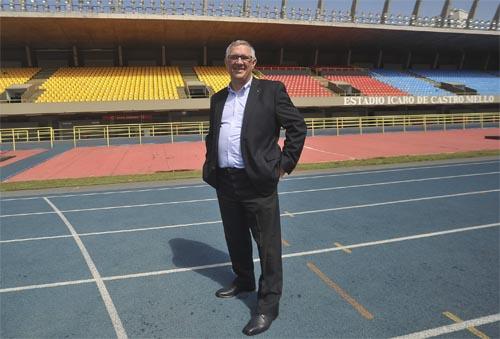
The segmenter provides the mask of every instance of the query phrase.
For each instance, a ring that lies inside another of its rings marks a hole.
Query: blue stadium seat
[[[499,77],[489,73],[479,71],[463,70],[417,70],[416,73],[432,80],[439,82],[454,83],[458,83],[477,90],[478,94],[485,95],[496,95],[500,94],[500,79]]]
[[[417,78],[407,73],[395,70],[373,69],[370,72],[373,77],[380,81],[388,84],[412,95],[417,96],[442,96],[455,95],[452,93],[436,87],[431,82]]]

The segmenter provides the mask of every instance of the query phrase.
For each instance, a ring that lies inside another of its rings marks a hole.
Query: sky
[[[500,0],[480,0],[476,12],[475,19],[482,20],[491,20],[496,12]],[[428,17],[440,15],[445,0],[422,0],[420,11],[420,17]],[[395,15],[411,15],[416,0],[391,0],[389,13]],[[385,0],[357,0],[357,13],[381,13]],[[324,7],[327,12],[332,10],[345,12],[350,11],[352,0],[323,0]],[[289,11],[293,7],[297,8],[316,10],[318,1],[316,0],[287,0],[287,7]],[[254,9],[258,4],[261,8],[267,5],[272,8],[276,7],[280,8],[282,0],[248,0]],[[451,0],[450,8],[457,8],[462,9],[468,12],[474,0]],[[199,7],[203,0],[162,0],[170,7],[173,2],[179,8],[183,3],[187,8],[194,2]],[[215,8],[222,5],[235,4],[243,5],[244,0],[208,0],[208,4],[215,4]],[[126,5],[132,2],[137,4],[142,2],[147,5],[153,3],[158,5],[161,0],[121,0]],[[99,2],[105,5],[110,2],[116,2],[120,0],[80,0],[82,2],[95,4]],[[53,5],[56,0],[28,0],[38,3],[45,1]],[[0,0],[3,4],[12,1],[18,4],[21,0]],[[69,0],[76,4],[79,0]],[[59,0],[63,2],[66,0]]]
[[[476,14],[475,18],[481,20],[491,20],[494,15],[500,0],[480,0],[479,4],[476,10]],[[393,14],[411,15],[416,0],[391,0],[389,12]],[[420,16],[434,16],[440,14],[445,0],[422,0],[420,11]],[[365,12],[380,13],[384,4],[384,0],[357,0],[357,13]],[[334,10],[338,11],[339,9],[343,11],[350,10],[352,2],[351,0],[323,0],[324,8],[329,11]],[[287,7],[304,8],[316,9],[317,5],[317,0],[288,0]],[[474,0],[451,0],[450,8],[456,8],[463,9],[468,12]],[[258,2],[261,6],[268,4],[273,7],[275,6],[280,7],[283,0],[250,0],[253,8]],[[221,1],[225,3],[231,2],[231,0],[215,0],[216,3]]]

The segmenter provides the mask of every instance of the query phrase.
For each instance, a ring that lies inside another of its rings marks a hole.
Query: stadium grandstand
[[[455,8],[452,0],[435,1],[408,0],[404,9],[401,1],[377,0],[366,2],[355,0],[338,1],[318,0],[189,0],[87,0],[1,0],[0,11],[1,46],[0,69],[0,121],[3,128],[53,127],[58,128],[89,124],[204,121],[208,119],[209,97],[228,85],[229,77],[224,68],[224,48],[234,39],[246,39],[256,47],[257,57],[256,77],[283,82],[294,102],[307,118],[324,117],[498,112],[500,100],[499,61],[499,3],[487,0],[470,0],[464,9]],[[477,16],[480,11],[490,14],[488,18]]]
[[[45,82],[40,87],[44,92],[36,99],[36,103],[51,102],[110,101],[139,100],[160,100],[179,99],[177,88],[182,86],[182,79],[178,67],[147,67],[61,67]]]
[[[16,84],[24,84],[34,76],[40,69],[38,68],[2,68],[0,75],[0,93],[5,92],[6,88]]]
[[[225,87],[227,87],[230,80],[229,75],[226,70],[224,66],[195,66],[194,69],[198,77],[198,79],[212,89],[213,92],[217,92]]]

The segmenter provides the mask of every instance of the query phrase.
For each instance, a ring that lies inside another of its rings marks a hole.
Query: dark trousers
[[[247,289],[255,289],[254,265],[253,261],[251,236],[253,236],[258,248],[262,274],[259,279],[258,294],[258,303],[256,312],[277,317],[279,310],[279,302],[282,292],[282,280],[281,237],[280,216],[278,198],[276,189],[271,195],[265,196],[259,195],[252,185],[245,171],[241,169],[218,169],[217,174],[218,187],[217,192],[218,200],[223,223],[224,231],[233,270],[236,275],[234,283],[238,286]]]

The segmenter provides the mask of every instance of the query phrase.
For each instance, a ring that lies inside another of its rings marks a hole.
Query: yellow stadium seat
[[[178,67],[84,67],[70,68],[66,67],[58,70],[41,86],[45,91],[37,100],[37,102],[60,102],[64,100],[69,102],[88,101],[133,100],[157,100],[156,98],[178,99],[177,86],[183,86],[183,81]]]
[[[5,89],[12,85],[17,84],[23,84],[30,80],[34,75],[40,71],[40,68],[0,68],[0,93],[4,93]]]

